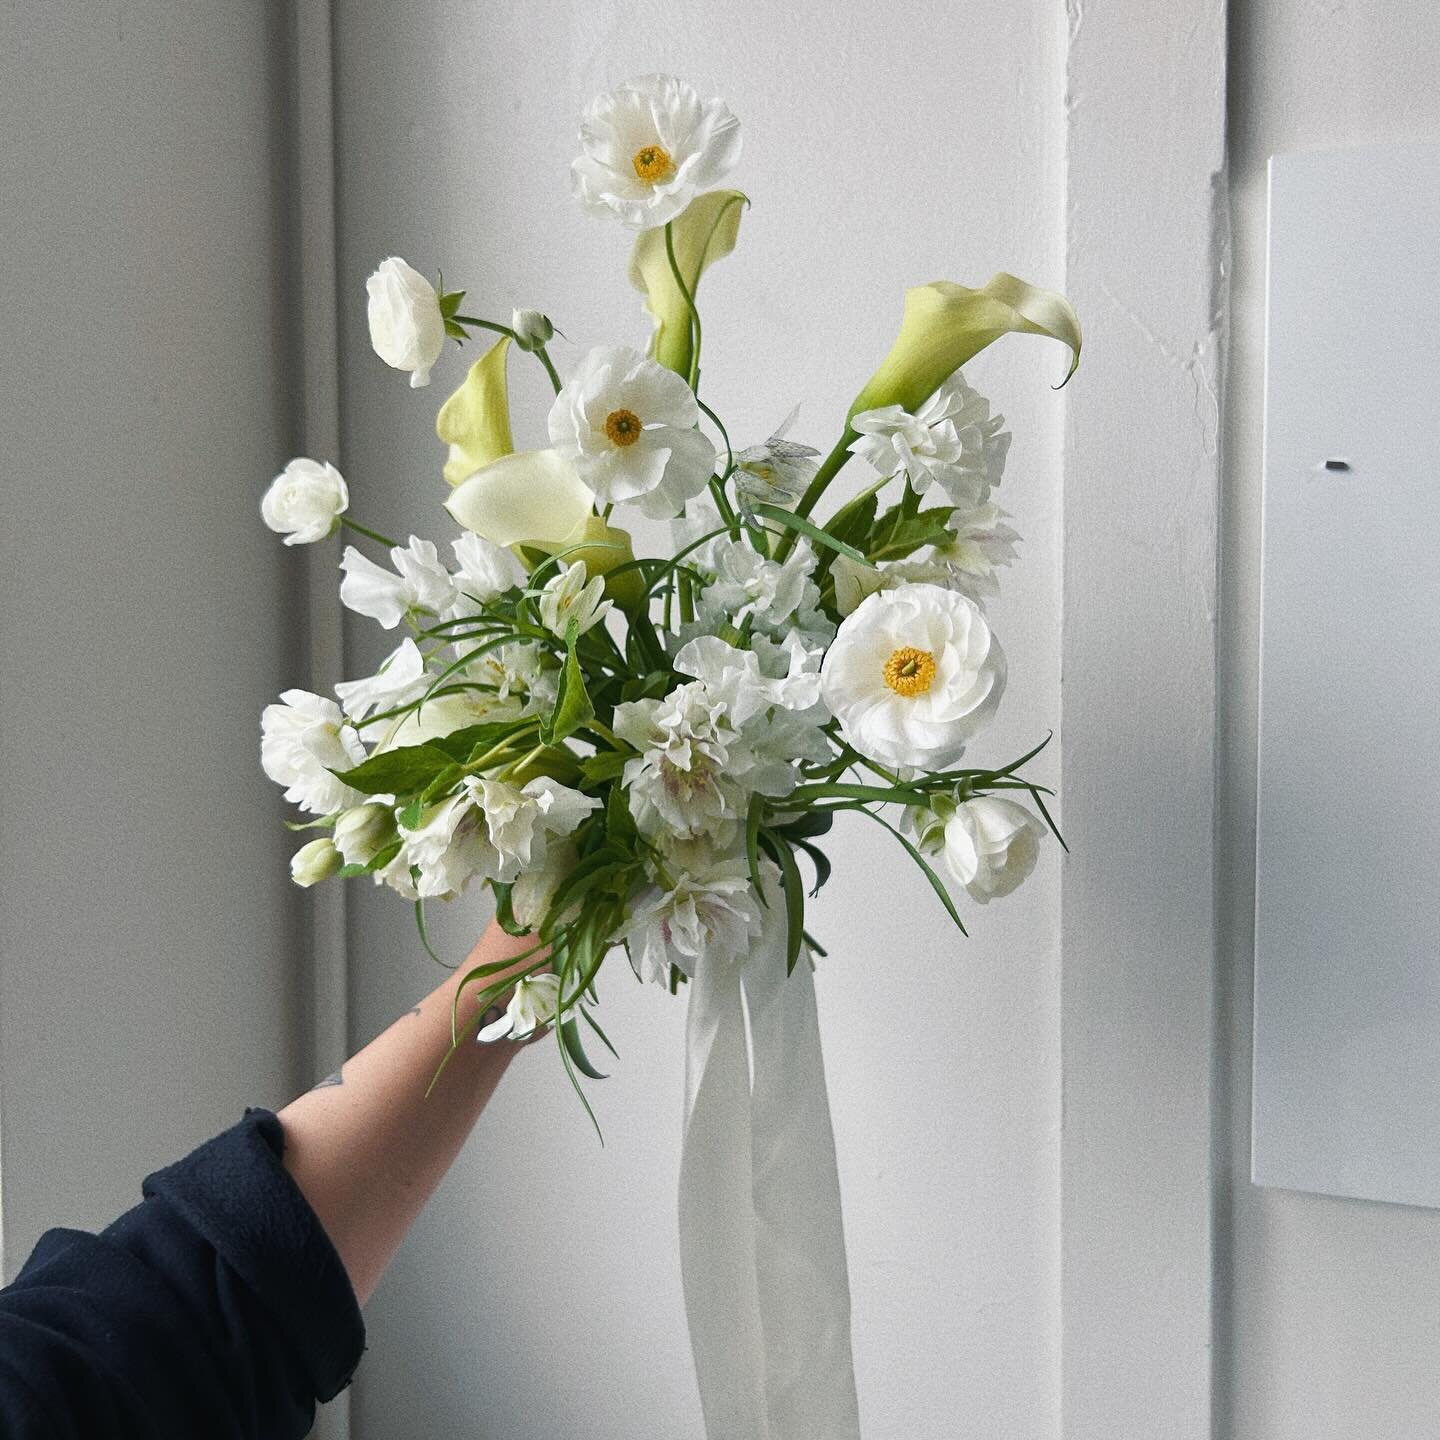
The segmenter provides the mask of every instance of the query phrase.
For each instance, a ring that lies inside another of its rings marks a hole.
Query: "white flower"
[[[310,543],[326,538],[337,528],[339,516],[348,508],[348,488],[342,476],[332,465],[304,458],[297,458],[290,461],[269,486],[261,502],[262,520],[269,529],[284,536],[286,546]]]
[[[488,603],[507,591],[523,584],[525,572],[512,552],[473,532],[468,532],[451,543],[457,564],[453,579],[457,597],[445,618],[452,619],[476,613],[476,606]]]
[[[960,803],[944,826],[945,863],[948,869],[974,900],[982,904],[1012,892],[1035,868],[1039,844],[1045,832],[1039,821],[1020,804],[1000,797],[982,796]]]
[[[424,694],[430,682],[425,672],[424,660],[414,640],[407,637],[384,661],[375,675],[337,684],[334,689],[347,714],[354,720],[362,720],[373,710],[387,711],[405,705]]]
[[[511,329],[515,332],[516,342],[521,349],[532,352],[544,346],[554,337],[554,327],[549,318],[541,312],[533,309],[515,309],[512,314]]]
[[[741,147],[739,122],[720,99],[702,100],[693,87],[670,76],[648,74],[594,99],[583,116],[579,137],[582,154],[572,163],[572,186],[577,197],[591,214],[618,216],[625,224],[642,229],[660,226],[680,215],[698,191],[716,186],[738,161]]]
[[[942,770],[958,762],[967,743],[991,717],[1003,692],[1006,670],[1003,653],[977,605],[967,597],[931,584],[913,584],[869,595],[842,624],[822,664],[822,693],[847,742],[862,755],[891,766]]]
[[[488,778],[466,780],[467,788],[484,813],[488,834],[500,861],[495,879],[513,881],[522,873],[543,866],[551,838],[569,836],[601,802],[563,785],[543,775],[530,780],[522,787]]]
[[[716,539],[709,557],[716,579],[700,593],[699,608],[702,617],[711,623],[726,621],[738,629],[748,617],[758,629],[773,631],[783,627],[802,609],[815,610],[820,594],[810,577],[817,561],[807,541],[801,540],[783,563],[769,560],[744,541]]]
[[[704,686],[709,704],[738,728],[772,706],[793,710],[809,709],[820,698],[821,681],[813,665],[814,655],[792,646],[790,672],[780,679],[763,676],[756,653],[735,647],[714,636],[700,636],[683,646],[673,661],[676,671],[693,676]]]
[[[578,852],[573,842],[560,837],[547,845],[543,864],[538,868],[525,871],[514,881],[510,896],[511,915],[517,925],[528,931],[536,931],[544,919],[559,887],[578,864]],[[569,908],[567,919],[578,913],[578,901]]]
[[[418,867],[420,874],[415,886],[420,898],[450,898],[462,892],[472,881],[497,878],[500,868],[500,857],[491,843],[483,814],[469,788],[427,809],[418,828],[405,834],[398,861],[403,860],[406,869]]]
[[[290,868],[292,880],[296,885],[307,888],[333,875],[341,868],[342,860],[335,844],[329,837],[321,837],[307,843],[293,855]]]
[[[518,719],[522,713],[521,704],[481,692],[467,690],[437,694],[406,714],[395,718],[386,734],[374,748],[376,753],[419,745],[428,740],[443,737],[462,729],[487,722]]]
[[[549,449],[508,454],[479,469],[457,486],[444,506],[460,525],[500,546],[524,544],[552,550],[563,547],[593,513],[594,496],[580,478],[570,460]]]
[[[464,670],[463,677],[467,682],[488,686],[494,697],[479,696],[493,708],[498,704],[508,706],[515,717],[547,712],[553,708],[558,689],[558,669],[546,668],[544,653],[535,645],[525,642],[516,642],[500,646],[476,657]],[[483,643],[475,640],[457,641],[456,649],[462,653]],[[487,718],[500,719],[502,715],[494,714]]]
[[[761,445],[749,447],[735,455],[736,466],[735,479],[737,493],[743,503],[766,502],[788,507],[798,502],[818,468],[815,458],[819,451],[784,438],[799,416],[798,405],[775,432]]]
[[[953,504],[972,506],[987,502],[991,488],[1000,482],[1011,436],[1003,430],[1003,416],[990,417],[988,401],[971,389],[957,370],[914,415],[894,404],[855,415],[850,424],[860,435],[849,448],[885,476],[903,472],[916,492],[922,494],[937,482]]]
[[[333,814],[358,800],[361,796],[330,772],[354,768],[367,757],[356,730],[347,725],[339,708],[332,700],[296,688],[283,693],[278,704],[268,705],[262,713],[261,764],[268,778],[286,787],[285,798],[311,814]]]
[[[555,574],[543,587],[539,596],[538,606],[542,623],[554,634],[564,641],[571,621],[577,625],[577,634],[583,634],[601,621],[612,607],[612,602],[604,598],[605,576],[597,575],[587,581],[587,569],[583,560],[576,560]]]
[[[386,629],[395,628],[410,610],[419,608],[441,614],[454,603],[456,592],[450,574],[440,562],[435,544],[412,536],[407,546],[391,548],[390,555],[397,573],[386,571],[351,545],[346,547],[340,567],[345,576],[340,589],[341,602],[353,611],[376,620]]]
[[[385,259],[367,281],[369,330],[373,349],[385,363],[399,370],[411,372],[411,387],[428,385],[431,370],[444,348],[445,328],[437,294],[430,282],[399,257]]]
[[[555,400],[549,415],[549,433],[555,451],[572,462],[581,480],[603,504],[635,501],[650,518],[672,517],[705,488],[714,468],[715,451],[695,427],[700,417],[696,397],[682,377],[627,347],[598,347],[589,351]]]
[[[364,865],[369,863],[379,851],[396,838],[396,826],[393,812],[389,806],[372,800],[344,811],[337,819],[334,832],[334,843],[346,865]]]
[[[723,861],[699,875],[683,872],[676,876],[673,889],[649,888],[634,903],[623,937],[634,969],[642,981],[667,982],[671,965],[693,979],[700,963],[730,965],[744,956],[761,932],[761,913],[744,858]]]
[[[997,569],[1011,564],[1015,558],[1015,547],[1021,537],[1007,522],[1008,514],[993,503],[974,507],[958,507],[947,522],[952,538],[942,545],[935,545],[930,553],[933,563],[948,572],[950,585],[978,599],[992,598],[999,593]]]
[[[553,974],[542,973],[523,977],[517,981],[504,1016],[479,1030],[477,1040],[490,1043],[503,1038],[523,1040],[554,1022],[560,997],[560,978]]]

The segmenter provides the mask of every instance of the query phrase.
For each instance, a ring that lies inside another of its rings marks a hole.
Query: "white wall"
[[[459,356],[443,361],[431,391],[413,393],[365,349],[362,279],[380,257],[395,252],[469,290],[470,312],[505,315],[513,304],[544,305],[574,343],[558,349],[562,369],[588,344],[611,338],[642,344],[648,329],[623,276],[628,236],[579,212],[566,183],[578,114],[590,95],[630,75],[663,66],[727,96],[747,128],[738,182],[754,198],[737,254],[704,285],[706,393],[744,443],[763,437],[797,400],[805,402],[803,436],[828,449],[847,403],[891,340],[904,286],[944,276],[977,284],[1001,267],[1043,283],[1060,283],[1059,16],[1039,0],[969,3],[962,21],[940,0],[901,7],[672,3],[486,5],[340,0],[336,7],[345,466],[360,517],[391,533],[444,531],[433,408],[463,372]],[[815,912],[814,929],[834,949],[819,982],[854,1279],[857,1365],[868,1440],[956,1433],[1035,1437],[1058,1434],[1058,862],[1053,848],[1022,895],[974,915],[973,940],[955,937],[921,877],[883,836],[849,828],[836,841],[836,876]],[[683,1019],[679,1003],[638,989],[620,963],[602,989],[606,1024],[623,1057],[595,1095],[608,1146],[599,1150],[548,1048],[524,1057],[376,1298],[354,1409],[359,1437],[404,1434],[417,1414],[434,1430],[513,1437],[586,1434],[600,1440],[700,1434],[674,1256]],[[974,368],[1017,431],[1003,497],[1028,541],[995,619],[1012,658],[1012,688],[985,756],[1017,754],[1058,722],[1058,679],[1058,347],[1019,339]],[[435,977],[393,897],[356,894],[351,915],[356,1040],[378,1030]],[[545,385],[516,365],[521,441],[543,433]],[[438,928],[455,958],[485,917],[470,900]],[[351,631],[352,659],[376,653],[364,629]]]
[[[135,3],[5,7],[0,20],[0,281],[3,490],[0,500],[0,1074],[3,1097],[3,1216],[10,1272],[49,1224],[101,1225],[139,1199],[140,1177],[239,1117],[245,1103],[279,1104],[296,1086],[303,953],[277,793],[258,771],[257,705],[299,675],[294,599],[303,570],[258,524],[257,496],[292,444],[287,312],[289,263],[278,136],[286,115],[286,45],[278,7]]]
[[[1431,1211],[1255,1188],[1248,1181],[1254,774],[1265,248],[1265,163],[1272,152],[1401,140],[1440,140],[1440,96],[1433,65],[1440,48],[1440,10],[1425,4],[1386,5],[1372,0],[1235,0],[1232,4],[1230,130],[1235,239],[1228,405],[1224,596],[1222,817],[1219,871],[1228,1050],[1221,1063],[1228,1086],[1229,1131],[1220,1138],[1229,1173],[1220,1197],[1218,1432],[1238,1440],[1428,1440],[1440,1431],[1440,1309],[1440,1216]]]

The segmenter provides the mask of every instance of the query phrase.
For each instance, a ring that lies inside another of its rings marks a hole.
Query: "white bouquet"
[[[1011,891],[1031,872],[1049,818],[1042,788],[1020,773],[1035,751],[1002,764],[965,765],[966,751],[995,713],[1006,683],[1006,656],[984,613],[1019,538],[994,500],[1011,436],[959,367],[1007,332],[1052,336],[1080,358],[1079,322],[1066,300],[1002,273],[977,290],[942,281],[909,290],[895,345],[861,388],[827,456],[790,438],[795,413],[765,441],[737,448],[725,423],[700,397],[702,325],[696,296],[706,269],[735,249],[747,197],[721,185],[740,157],[740,126],[726,105],[669,76],[647,76],[595,100],[584,117],[571,181],[583,206],[637,230],[629,274],[655,325],[647,354],[609,343],[582,352],[562,379],[547,350],[557,330],[543,313],[517,309],[508,324],[465,314],[465,293],[434,286],[401,259],[387,259],[368,281],[370,333],[377,355],[423,387],[449,339],[498,336],[437,413],[449,514],[460,528],[445,557],[430,539],[397,544],[350,519],[346,483],[331,465],[296,459],[269,488],[261,513],[289,544],[316,541],[343,524],[379,548],[344,550],[342,603],[404,637],[375,674],[337,685],[335,700],[292,689],[263,713],[262,764],[319,833],[293,859],[296,882],[367,875],[414,903],[423,940],[425,902],[488,886],[505,929],[535,938],[520,981],[481,966],[464,979],[476,1003],[454,1041],[520,1039],[552,1026],[566,1071],[599,1078],[585,1046],[608,1043],[595,1017],[597,974],[621,950],[639,981],[724,993],[692,1027],[691,1114],[741,973],[774,941],[782,985],[810,984],[811,957],[825,954],[806,929],[806,900],[830,874],[822,842],[839,815],[882,825],[918,865],[962,932],[952,884],[980,904]],[[516,349],[542,365],[555,391],[545,450],[513,450],[506,369]],[[622,521],[629,509],[673,522],[671,553],[638,557]],[[834,481],[853,458],[869,472],[835,505]],[[756,1028],[754,1092],[736,1102],[760,1107],[762,1041]],[[504,1018],[482,1026],[482,1012],[508,994]]]

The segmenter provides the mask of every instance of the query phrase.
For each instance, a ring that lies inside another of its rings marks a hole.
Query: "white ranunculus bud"
[[[261,501],[262,520],[269,529],[284,536],[286,545],[307,544],[326,538],[337,528],[339,517],[348,507],[348,488],[342,476],[331,464],[296,457],[271,483]]]
[[[430,371],[444,348],[445,324],[435,287],[401,258],[387,258],[367,280],[369,329],[372,346],[379,357],[393,368],[411,373],[411,387],[420,387],[429,383]]]
[[[291,861],[291,876],[295,884],[307,888],[333,875],[342,867],[341,855],[334,842],[327,836],[309,842],[296,852]]]
[[[515,331],[516,342],[521,349],[532,352],[545,345],[554,337],[554,327],[549,318],[540,311],[527,309],[514,309],[511,328]]]
[[[397,833],[394,815],[388,806],[371,802],[346,810],[337,818],[334,833],[334,843],[346,865],[366,865]]]
[[[975,901],[983,904],[1012,892],[1036,867],[1039,843],[1045,833],[1039,821],[1024,807],[1008,799],[983,795],[959,804],[944,825],[945,866]]]

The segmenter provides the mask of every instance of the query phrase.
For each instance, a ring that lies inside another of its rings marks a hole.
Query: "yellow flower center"
[[[668,178],[674,172],[674,164],[671,156],[665,148],[657,144],[645,145],[635,153],[632,161],[635,173],[640,180],[649,184],[656,184]]]
[[[605,432],[615,446],[626,447],[635,443],[640,437],[643,427],[639,417],[627,409],[618,409],[608,415],[605,422]]]
[[[936,669],[934,657],[931,652],[911,647],[903,647],[894,651],[885,663],[883,671],[885,682],[896,693],[909,698],[926,693],[933,685]]]

